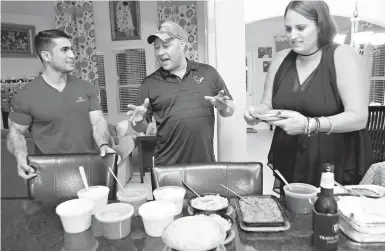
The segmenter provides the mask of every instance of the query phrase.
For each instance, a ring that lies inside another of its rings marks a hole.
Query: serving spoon
[[[258,207],[254,204],[249,202],[244,198],[232,190],[226,186],[222,184],[220,184],[220,185],[228,190],[234,194],[246,203],[254,207]]]
[[[200,195],[189,186],[182,180],[182,184],[190,191],[196,195],[198,197],[202,197]]]

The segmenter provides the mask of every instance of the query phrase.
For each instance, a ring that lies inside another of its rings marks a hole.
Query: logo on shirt
[[[195,76],[193,77],[194,81],[198,84],[201,84],[202,80],[203,82],[204,77]]]
[[[76,100],[77,103],[81,102],[85,102],[86,100],[81,97],[78,97],[77,102]]]

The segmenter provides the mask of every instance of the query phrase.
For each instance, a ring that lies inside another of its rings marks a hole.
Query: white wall
[[[234,99],[236,107],[233,116],[229,118],[223,118],[218,115],[218,161],[230,161],[234,162],[241,161],[248,161],[247,149],[246,124],[243,118],[243,112],[246,106],[246,96],[245,83],[246,79],[245,68],[245,33],[243,17],[243,0],[235,1],[216,1],[214,18],[215,22],[215,43],[208,42],[209,52],[215,51],[215,61],[218,72],[222,76]],[[229,18],[229,13],[231,13],[231,18]]]
[[[34,25],[36,29],[36,34],[42,30],[54,28],[54,21],[53,2],[49,1],[41,2],[43,1],[16,1],[12,2],[8,1],[1,1],[1,23],[12,23],[19,24]],[[42,64],[39,58],[1,58],[1,78],[31,76],[36,76],[42,68]]]

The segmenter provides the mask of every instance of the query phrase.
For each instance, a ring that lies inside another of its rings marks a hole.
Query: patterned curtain
[[[187,57],[191,60],[198,61],[198,54],[197,21],[196,4],[195,2],[191,3],[191,1],[185,3],[182,1],[169,2],[168,0],[163,2],[159,2],[158,9],[159,21],[159,25],[166,21],[171,21],[177,23],[185,30],[188,35],[188,42]]]
[[[73,49],[76,59],[74,75],[82,79],[93,83],[97,86],[99,84],[96,52],[96,45],[94,19],[92,1],[57,1],[54,3],[55,19],[56,28],[62,30],[71,36]]]

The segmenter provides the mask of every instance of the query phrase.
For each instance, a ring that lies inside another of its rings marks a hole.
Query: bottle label
[[[337,248],[339,236],[338,234],[339,226],[339,213],[333,214],[318,214],[313,208],[313,221],[312,242],[315,249],[326,250],[336,250]]]
[[[334,189],[334,173],[327,172],[323,172],[325,173],[322,173],[321,178],[320,187],[323,188],[330,189]]]

